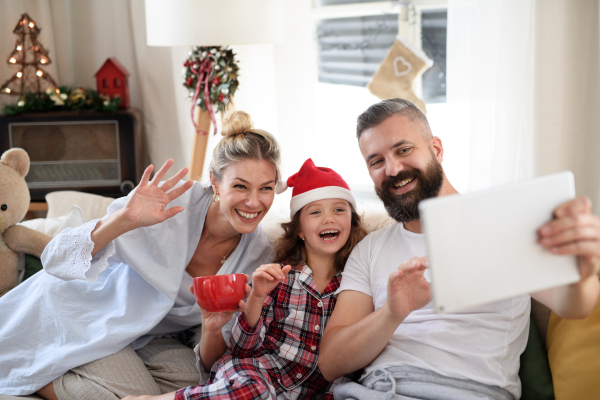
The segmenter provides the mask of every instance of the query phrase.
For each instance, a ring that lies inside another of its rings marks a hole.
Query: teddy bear
[[[19,272],[18,268],[19,254],[24,253],[32,255],[39,258],[51,238],[44,234],[23,226],[16,224],[22,220],[28,210],[30,201],[30,194],[25,178],[29,171],[30,161],[29,157],[25,150],[18,148],[13,148],[3,153],[0,159],[0,284],[0,298],[17,285]]]

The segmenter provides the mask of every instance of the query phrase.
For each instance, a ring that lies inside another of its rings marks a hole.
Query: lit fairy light
[[[32,28],[36,25],[32,22],[30,22],[29,25],[30,28]]]
[[[13,57],[9,59],[9,62],[12,63],[16,63],[16,59]]]
[[[41,59],[40,62],[41,64],[45,64],[46,62],[46,60],[45,59]]]
[[[38,70],[36,73],[37,76],[40,77],[44,74],[43,73],[41,70]]]
[[[21,51],[22,49],[22,48],[19,44],[16,48],[17,51]]]
[[[5,91],[6,93],[10,93],[11,91],[11,89],[10,88],[6,88]]]
[[[17,72],[16,76],[19,78],[21,78],[23,74],[20,70],[19,72]]]

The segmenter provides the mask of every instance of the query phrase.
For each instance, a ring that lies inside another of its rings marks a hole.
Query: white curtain
[[[462,125],[468,132],[470,151],[470,172],[469,189],[476,190],[512,181],[569,169],[575,173],[577,193],[591,197],[598,212],[600,184],[600,116],[598,112],[600,101],[600,54],[599,11],[598,0],[449,0],[448,25],[448,103],[463,116]]]

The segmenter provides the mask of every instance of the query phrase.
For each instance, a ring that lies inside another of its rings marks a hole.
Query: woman
[[[215,149],[210,166],[211,187],[207,190],[197,182],[178,183],[188,170],[184,169],[159,186],[160,182],[173,162],[169,159],[151,181],[152,165],[146,169],[139,185],[130,195],[111,204],[106,217],[63,232],[52,240],[42,256],[45,271],[28,280],[0,299],[0,313],[4,321],[0,327],[0,377],[0,393],[18,395],[36,392],[46,399],[89,398],[118,398],[121,388],[131,394],[126,375],[134,374],[133,380],[143,393],[163,391],[173,386],[181,387],[182,381],[169,382],[172,376],[183,376],[174,368],[164,368],[164,354],[171,355],[166,364],[177,364],[182,354],[193,360],[193,352],[174,339],[172,335],[201,323],[201,313],[188,289],[194,276],[234,273],[250,274],[260,265],[268,261],[271,249],[264,234],[257,226],[272,204],[275,186],[279,178],[280,151],[276,140],[266,131],[254,129],[248,114],[237,111],[224,120],[223,137]],[[109,370],[102,362],[119,356],[124,361],[110,364]],[[191,374],[187,380],[197,380],[197,375]],[[158,375],[147,375],[147,367]]]

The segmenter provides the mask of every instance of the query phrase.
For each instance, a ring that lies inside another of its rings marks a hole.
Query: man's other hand
[[[428,266],[428,262],[426,257],[414,257],[407,262],[400,265],[397,271],[390,274],[388,281],[387,301],[389,310],[393,317],[403,320],[409,314],[413,311],[421,308],[430,302],[431,298],[430,291],[430,286],[424,276],[424,272]]]
[[[586,197],[578,197],[561,205],[554,210],[554,219],[541,227],[538,231],[539,243],[555,254],[577,256],[577,263],[582,281],[597,274],[600,267],[600,219],[591,213],[592,202]]]

